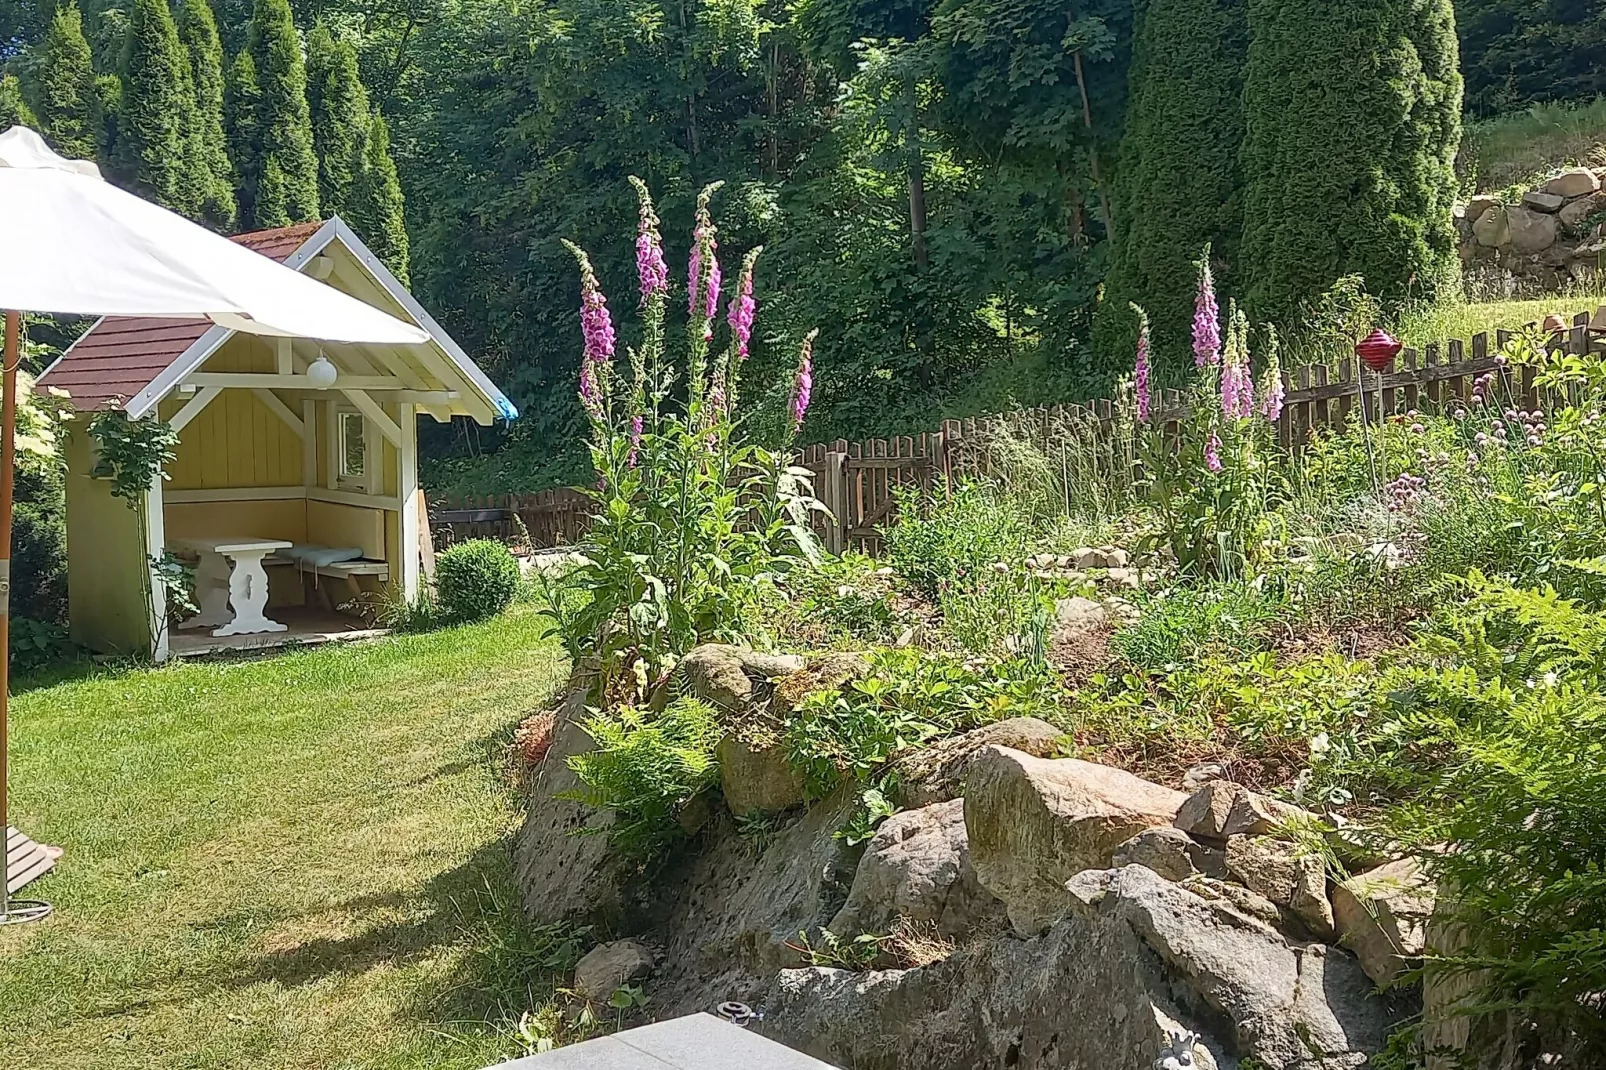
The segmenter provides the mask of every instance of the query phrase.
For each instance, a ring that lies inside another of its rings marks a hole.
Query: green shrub
[[[794,608],[804,626],[816,630],[829,642],[859,640],[886,641],[897,625],[889,578],[878,574],[880,570],[875,560],[850,551],[839,558],[825,559],[810,567],[794,569],[788,577],[788,585],[795,598]]]
[[[507,609],[517,596],[520,585],[520,567],[507,547],[498,542],[480,539],[468,541],[450,548],[437,557],[435,587],[438,606],[448,620],[463,622],[487,620]]]
[[[1045,714],[1052,706],[1048,682],[1041,672],[1017,662],[981,664],[950,654],[928,653],[910,649],[883,649],[872,654],[870,674],[840,690],[826,690],[807,696],[788,719],[783,740],[790,764],[802,774],[811,797],[822,797],[846,777],[866,784],[883,763],[902,749],[1008,717]]]
[[[593,750],[569,758],[568,764],[585,786],[570,797],[596,808],[611,808],[618,818],[608,831],[610,846],[626,858],[646,864],[686,835],[677,818],[689,801],[718,783],[719,772],[714,750],[723,732],[713,709],[701,701],[685,697],[674,700],[661,714],[626,706],[593,716],[584,726],[597,745]]]
[[[1244,0],[1147,0],[1138,18],[1130,77],[1132,87],[1115,193],[1116,214],[1109,279],[1094,330],[1099,364],[1124,373],[1136,344],[1137,324],[1129,304],[1140,304],[1152,318],[1154,359],[1162,381],[1173,381],[1191,364],[1190,329],[1194,306],[1191,264],[1206,244],[1217,252],[1220,281],[1230,290],[1241,223],[1242,191],[1238,160],[1244,125],[1242,86],[1248,40]]]
[[[1390,302],[1451,292],[1459,277],[1451,208],[1457,192],[1453,166],[1460,138],[1462,83],[1451,0],[1248,0],[1249,44],[1243,95],[1246,124],[1240,163],[1244,177],[1240,287],[1256,317],[1285,322],[1344,275],[1360,274],[1371,291]]]
[[[917,491],[905,490],[898,496],[898,520],[885,534],[886,551],[894,568],[915,592],[933,603],[949,586],[972,587],[997,563],[1020,563],[1026,556],[1031,540],[1030,523],[1010,498],[983,484],[960,482],[930,501],[922,501]]]
[[[1606,1025],[1596,1001],[1606,988],[1606,697],[1606,618],[1546,589],[1528,590],[1474,575],[1469,604],[1443,613],[1420,647],[1426,657],[1407,681],[1393,680],[1385,716],[1374,718],[1353,756],[1336,751],[1334,764],[1402,799],[1386,826],[1390,834],[1417,848],[1442,888],[1454,889],[1453,908],[1466,922],[1468,945],[1453,955],[1427,963],[1429,972],[1476,969],[1483,986],[1478,1005],[1513,1009],[1521,1019],[1574,1034],[1585,1064],[1596,1065],[1606,1053]]]
[[[1285,598],[1263,583],[1233,583],[1174,589],[1139,599],[1140,616],[1135,623],[1117,632],[1112,643],[1133,666],[1152,671],[1166,670],[1185,662],[1196,662],[1211,656],[1247,655],[1263,650],[1273,628],[1288,618],[1290,608]]]

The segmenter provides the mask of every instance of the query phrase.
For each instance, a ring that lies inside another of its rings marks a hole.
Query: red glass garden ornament
[[[1355,352],[1365,364],[1377,373],[1385,372],[1403,349],[1403,344],[1379,327],[1355,346]]]

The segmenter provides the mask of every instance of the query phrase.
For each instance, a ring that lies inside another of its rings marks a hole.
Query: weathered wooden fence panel
[[[838,553],[851,549],[877,556],[883,549],[882,533],[896,514],[898,498],[907,490],[933,495],[952,477],[988,477],[998,474],[1001,442],[1026,441],[1037,447],[1051,466],[1057,463],[1062,487],[1078,481],[1130,482],[1133,467],[1131,418],[1108,399],[1083,405],[1054,405],[987,417],[945,421],[939,430],[918,435],[812,444],[800,449],[796,463],[813,471],[815,494],[831,514],[816,518],[814,528],[828,549]],[[1514,333],[1504,330],[1403,352],[1392,371],[1378,375],[1354,362],[1284,369],[1285,397],[1277,438],[1286,448],[1297,449],[1317,430],[1343,427],[1359,415],[1368,420],[1421,408],[1437,409],[1470,397],[1474,378],[1495,371],[1512,394],[1531,408],[1540,404],[1530,368],[1512,369],[1497,358]],[[573,545],[584,537],[590,500],[578,490],[564,488],[523,495],[469,496],[431,501],[431,519],[439,546],[474,537],[498,538],[528,549]],[[1606,347],[1606,309],[1593,318],[1586,311],[1573,317],[1571,329],[1552,336],[1551,345],[1576,353]],[[1186,405],[1180,392],[1167,389],[1158,400],[1160,425],[1174,432]]]

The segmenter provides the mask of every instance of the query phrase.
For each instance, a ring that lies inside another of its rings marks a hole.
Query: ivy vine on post
[[[154,417],[131,421],[122,411],[106,410],[97,413],[88,424],[89,434],[96,440],[99,458],[91,473],[94,477],[111,479],[111,494],[125,500],[131,508],[137,507],[157,478],[168,479],[164,467],[175,458],[178,434],[168,423]]]
[[[175,457],[179,436],[169,423],[153,416],[133,421],[118,409],[97,412],[88,424],[88,432],[97,444],[98,459],[91,471],[92,477],[109,479],[113,496],[123,499],[130,509],[138,508],[157,479],[168,480],[165,468]],[[151,621],[153,637],[166,627],[167,617],[182,617],[196,612],[193,596],[194,571],[164,548],[159,555],[151,552],[145,523],[138,524],[141,552],[149,566],[142,575],[147,602],[151,600],[153,582],[159,577],[166,593],[167,613]]]

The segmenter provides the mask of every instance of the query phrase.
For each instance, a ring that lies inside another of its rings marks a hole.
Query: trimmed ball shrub
[[[487,620],[505,610],[515,600],[520,578],[519,566],[512,554],[502,543],[480,539],[467,541],[443,552],[436,561],[436,591],[438,604],[448,619],[459,622]]]

